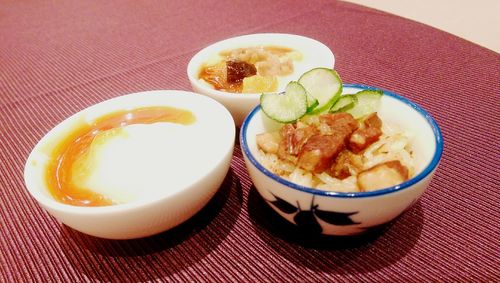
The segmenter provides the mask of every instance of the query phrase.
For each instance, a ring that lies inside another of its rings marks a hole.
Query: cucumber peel
[[[281,123],[292,123],[304,116],[308,109],[308,104],[307,93],[303,86],[297,82],[293,81],[287,85],[284,93],[265,93],[261,95],[260,100],[261,107],[264,113],[270,118]]]
[[[329,112],[332,113],[340,112],[344,112],[352,108],[357,104],[358,100],[357,96],[355,95],[342,95],[336,103],[330,108]]]
[[[307,113],[309,113],[317,107],[319,103],[317,99],[311,95],[306,91],[307,99],[307,105],[308,105],[307,109]]]
[[[318,103],[314,108],[310,107],[309,112],[311,114],[315,114],[323,112],[330,109],[330,108],[339,98],[342,92],[342,82],[336,71],[328,68],[315,68],[301,75],[298,81],[305,89],[309,95],[317,99]]]

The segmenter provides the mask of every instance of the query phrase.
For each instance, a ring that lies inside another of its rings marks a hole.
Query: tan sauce
[[[97,119],[91,124],[83,123],[76,128],[63,140],[56,146],[51,154],[45,178],[51,195],[58,201],[64,203],[77,206],[103,206],[112,205],[113,201],[100,194],[93,192],[91,189],[83,187],[79,184],[75,183],[73,179],[73,174],[85,174],[90,172],[75,172],[75,165],[81,157],[88,153],[90,147],[95,137],[102,132],[134,124],[150,124],[158,122],[169,122],[187,125],[194,123],[196,119],[194,115],[189,111],[166,106],[157,106],[153,107],[144,107],[135,109],[128,111],[119,111],[108,114]]]
[[[295,51],[291,48],[279,46],[264,46],[262,49],[271,53],[278,56],[282,56],[290,52]],[[231,56],[231,55],[234,50],[226,50],[219,53],[222,56],[227,58],[227,57]],[[246,48],[242,48],[243,51]]]
[[[238,49],[226,50],[219,53],[222,58],[221,61],[214,65],[202,65],[198,77],[202,79],[214,87],[214,89],[233,93],[242,93],[243,85],[241,82],[237,83],[231,83],[227,81],[227,77],[225,61],[235,56],[235,53],[244,52],[252,48],[240,48]],[[262,47],[263,50],[279,57],[283,56],[290,52],[295,51],[292,49],[287,47],[273,46]],[[262,58],[256,58],[249,55],[248,58],[238,58],[243,61],[254,64],[258,61],[262,60]]]

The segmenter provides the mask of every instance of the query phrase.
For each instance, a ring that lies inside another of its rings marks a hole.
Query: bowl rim
[[[43,135],[32,148],[26,160],[23,170],[23,177],[26,191],[45,209],[52,209],[63,212],[84,215],[92,215],[111,214],[137,210],[147,206],[158,204],[167,199],[176,197],[184,193],[202,180],[211,176],[213,172],[225,159],[225,155],[220,157],[200,178],[181,189],[172,193],[156,198],[150,198],[124,203],[105,206],[77,206],[60,202],[53,198],[45,195],[38,189],[35,181],[29,177],[33,175],[34,170],[29,164],[41,143],[57,128],[93,109],[98,105],[111,103],[134,96],[141,96],[146,95],[155,97],[156,96],[170,97],[181,96],[191,96],[191,99],[199,99],[204,100],[208,103],[215,103],[211,106],[216,106],[221,111],[225,111],[226,118],[231,120],[233,126],[231,127],[233,135],[227,135],[235,137],[236,131],[232,117],[228,110],[219,102],[212,98],[201,95],[190,91],[170,89],[159,89],[157,90],[151,90],[129,93],[101,101],[88,106],[74,113],[60,121]],[[231,146],[225,151],[227,154],[234,151],[234,138]]]
[[[398,100],[412,108],[426,120],[434,135],[434,140],[436,144],[436,148],[432,158],[428,165],[417,175],[410,179],[398,185],[379,190],[364,192],[346,192],[324,191],[296,184],[285,179],[271,172],[258,162],[249,149],[246,137],[246,133],[250,122],[257,112],[261,110],[260,105],[256,106],[248,115],[241,126],[240,135],[240,144],[244,153],[252,164],[262,173],[268,177],[281,184],[296,190],[313,194],[313,195],[342,198],[363,198],[380,196],[393,193],[404,190],[419,182],[433,172],[439,164],[443,151],[443,139],[441,131],[438,125],[428,112],[423,109],[422,107],[406,98],[393,92],[381,88],[360,84],[343,83],[343,88],[356,88],[364,90],[381,90],[386,95]]]
[[[301,35],[288,33],[271,33],[255,33],[238,35],[228,38],[223,39],[212,43],[204,47],[194,54],[188,62],[186,70],[188,79],[192,85],[195,85],[199,88],[209,92],[213,95],[215,95],[227,98],[231,98],[235,97],[235,93],[227,92],[222,91],[214,89],[200,82],[196,77],[196,69],[199,67],[198,64],[195,65],[197,59],[205,53],[206,53],[208,49],[217,49],[218,45],[220,45],[230,41],[234,41],[243,38],[263,36],[266,37],[274,37],[278,36],[285,37],[293,37],[314,42],[319,45],[323,46],[325,49],[325,51],[328,51],[332,61],[332,67],[335,66],[335,56],[333,52],[327,45],[320,41],[316,39]],[[252,101],[260,97],[260,93],[246,93],[243,95],[237,95],[240,93],[236,93],[239,100],[240,99],[248,100]]]

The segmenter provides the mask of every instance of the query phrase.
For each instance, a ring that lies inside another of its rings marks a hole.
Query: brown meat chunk
[[[359,153],[378,140],[382,133],[381,126],[382,128],[382,122],[376,113],[373,113],[365,119],[363,123],[363,127],[356,130],[349,138],[348,147],[351,151],[355,153]]]
[[[303,147],[299,154],[298,165],[304,169],[319,173],[329,169],[336,156],[345,148],[344,135],[320,135],[318,134],[311,137]]]
[[[230,61],[226,61],[227,75],[227,81],[230,83],[241,83],[245,77],[249,77],[255,75],[256,75],[257,71],[254,65],[243,61],[233,60],[228,60]]]
[[[280,159],[289,161],[307,170],[317,172],[322,172],[329,169],[337,156],[346,147],[346,142],[351,134],[358,128],[359,124],[350,114],[344,113],[339,113],[335,114],[324,114],[319,117],[319,126],[307,125],[300,122],[294,125],[287,124],[282,127],[280,131],[281,139],[277,154]]]
[[[346,141],[353,131],[358,128],[358,123],[349,113],[338,113],[336,114],[324,114],[319,117],[319,125],[316,133],[310,137],[300,150],[298,157],[298,165],[304,169],[318,173],[329,169],[337,156],[345,147]]]
[[[309,138],[316,134],[317,134],[318,130],[313,126],[295,127],[291,124],[287,124],[282,127],[280,131],[281,140],[278,151],[278,155],[281,159],[291,161],[295,159],[290,157],[295,157],[298,155],[302,148]]]
[[[337,157],[335,161],[331,167],[331,175],[339,179],[344,179],[352,175],[357,175],[362,169],[363,164],[361,156],[354,154],[348,150],[343,150]]]
[[[294,149],[294,154],[298,154],[301,150],[302,148],[312,136],[318,133],[317,129],[313,126],[305,126],[307,127],[296,128],[292,138],[292,141]]]
[[[395,161],[390,161],[376,165],[373,167],[364,171],[359,174],[357,182],[359,187],[361,191],[371,191],[385,188],[397,185],[403,182],[408,179],[408,169],[398,161],[394,160]]]
[[[280,130],[281,141],[280,141],[277,155],[281,159],[285,160],[289,160],[292,155],[293,151],[293,144],[292,142],[293,138],[293,134],[295,130],[294,126],[290,124],[285,124]]]
[[[378,116],[376,112],[370,114],[363,122],[366,127],[372,127],[379,128],[379,130],[382,126],[382,122],[380,118]]]
[[[319,117],[320,123],[322,128],[327,130],[324,134],[332,134],[341,135],[346,138],[350,136],[352,132],[359,128],[359,122],[355,120],[351,114],[347,113],[334,113],[332,114],[324,114]]]

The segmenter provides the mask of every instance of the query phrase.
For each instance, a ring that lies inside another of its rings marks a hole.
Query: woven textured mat
[[[500,257],[499,253],[500,153],[500,55],[449,34],[415,22],[359,6],[336,1],[229,1],[105,1],[97,3],[84,1],[5,1],[0,8],[0,282],[27,281],[189,281],[222,282],[353,281],[404,282],[427,281],[500,281]],[[441,163],[428,190],[418,203],[383,231],[358,238],[309,238],[295,232],[294,227],[278,218],[258,195],[248,176],[237,143],[229,173],[223,185],[212,201],[197,215],[177,228],[149,238],[127,241],[110,241],[84,235],[62,225],[42,210],[26,191],[22,176],[24,163],[31,149],[44,134],[63,119],[92,104],[127,93],[157,89],[190,89],[186,74],[189,58],[206,45],[228,37],[257,32],[278,32],[299,34],[317,39],[331,48],[336,56],[336,68],[345,82],[367,84],[394,91],[420,104],[436,119],[443,132],[445,147]]]

